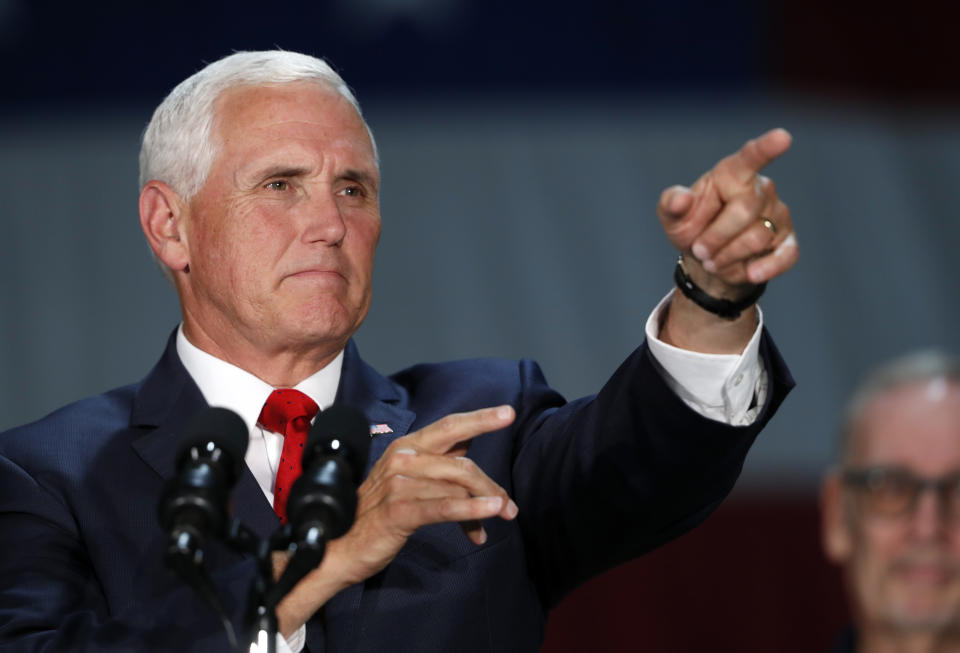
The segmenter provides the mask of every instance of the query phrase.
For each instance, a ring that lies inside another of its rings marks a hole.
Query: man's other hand
[[[745,294],[744,287],[765,282],[781,274],[794,265],[798,257],[797,241],[789,210],[779,198],[772,180],[760,174],[761,170],[789,148],[792,138],[786,130],[775,129],[749,141],[738,151],[722,159],[690,187],[674,186],[663,191],[658,206],[658,214],[669,240],[684,256],[688,271],[695,283],[714,296],[734,299]]]
[[[486,534],[479,520],[494,517],[513,519],[519,510],[506,492],[465,455],[473,437],[509,426],[515,418],[513,407],[507,405],[450,415],[391,443],[358,489],[358,507],[354,524],[345,535],[328,543],[323,561],[319,567],[304,578],[277,607],[281,633],[288,635],[305,623],[333,595],[350,585],[369,578],[390,563],[413,532],[423,525],[445,522],[460,522],[470,540],[479,545],[486,541]],[[285,560],[275,560],[276,572],[282,570]]]

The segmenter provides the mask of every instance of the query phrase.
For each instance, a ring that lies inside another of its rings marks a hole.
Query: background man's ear
[[[187,211],[186,205],[177,193],[162,181],[151,180],[141,190],[139,201],[140,222],[148,242],[158,259],[173,271],[186,269],[189,263],[188,250],[184,222]]]
[[[821,526],[822,544],[827,558],[836,563],[843,563],[850,557],[853,548],[850,517],[847,513],[849,506],[845,505],[844,487],[839,471],[831,471],[825,479],[821,488],[820,500],[821,508]]]

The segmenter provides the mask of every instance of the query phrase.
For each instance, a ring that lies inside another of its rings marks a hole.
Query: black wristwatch
[[[747,295],[739,300],[735,301],[714,297],[708,294],[694,283],[687,273],[683,265],[683,259],[680,255],[675,269],[674,278],[676,284],[686,297],[705,310],[728,320],[735,320],[741,315],[742,311],[755,304],[765,291],[766,283],[755,285]]]

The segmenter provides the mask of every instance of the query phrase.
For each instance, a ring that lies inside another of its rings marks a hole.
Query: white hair
[[[139,159],[141,189],[150,180],[162,180],[186,201],[199,191],[205,181],[217,152],[218,144],[213,137],[214,105],[218,97],[225,91],[236,87],[309,81],[325,84],[345,98],[357,111],[367,130],[373,147],[375,160],[379,161],[373,135],[363,116],[358,102],[345,82],[324,60],[298,53],[275,50],[234,53],[208,65],[176,86],[159,105],[144,132]]]
[[[950,384],[960,384],[960,358],[938,350],[922,350],[896,358],[870,372],[858,386],[848,403],[844,414],[840,454],[843,462],[848,462],[852,453],[855,428],[867,407],[879,397],[906,385],[920,384],[938,379],[942,379]]]

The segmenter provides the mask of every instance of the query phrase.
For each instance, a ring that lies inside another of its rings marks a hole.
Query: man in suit
[[[141,383],[75,404],[0,438],[0,641],[19,650],[135,650],[220,650],[226,645],[218,623],[160,564],[165,539],[152,513],[164,479],[172,476],[176,433],[205,405],[227,406],[241,415],[251,434],[244,472],[233,494],[234,513],[263,537],[275,529],[284,504],[279,473],[291,439],[266,419],[274,394],[295,398],[308,415],[337,401],[363,409],[373,427],[369,468],[359,489],[356,521],[347,534],[329,543],[323,561],[277,606],[281,648],[316,651],[532,651],[540,645],[547,610],[566,592],[593,575],[659,545],[700,522],[731,489],[753,439],[793,384],[764,329],[755,302],[766,282],[794,265],[798,249],[789,211],[759,169],[786,150],[791,138],[782,129],[766,133],[718,163],[692,186],[664,190],[657,211],[667,235],[684,257],[676,272],[680,289],[663,300],[647,323],[647,342],[630,355],[597,395],[568,403],[547,386],[535,363],[486,360],[416,366],[386,379],[363,363],[351,338],[367,313],[374,252],[380,230],[378,153],[355,99],[340,78],[322,61],[292,52],[231,54],[181,83],[158,108],[143,137],[139,217],[149,245],[179,294],[183,319],[156,368]],[[240,624],[253,562],[223,547],[211,546],[206,562],[234,623]]]
[[[935,352],[920,352],[890,362],[869,375],[850,401],[843,430],[841,465],[826,476],[822,494],[823,540],[828,558],[842,566],[857,628],[845,634],[834,650],[867,653],[898,651],[921,653],[960,651],[960,360]]]

